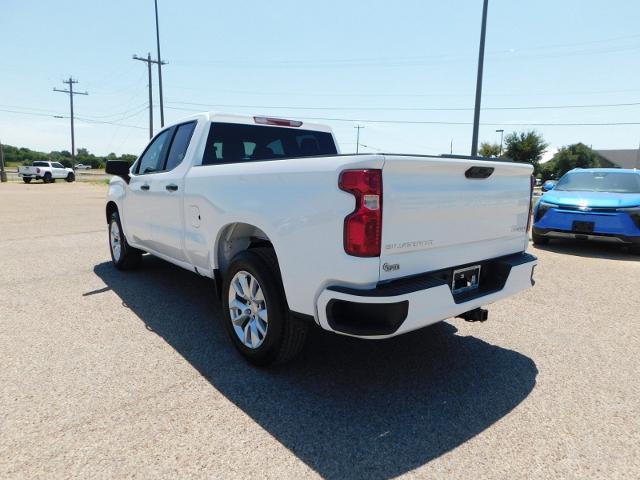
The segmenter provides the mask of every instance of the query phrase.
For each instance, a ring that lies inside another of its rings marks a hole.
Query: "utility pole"
[[[360,135],[360,130],[365,128],[362,126],[358,125],[353,128],[357,129],[357,135],[356,150],[356,154],[360,153],[359,152],[360,140],[359,141]]]
[[[474,117],[472,143],[471,152],[471,156],[477,156],[478,147],[479,125],[481,101],[483,72],[484,54],[485,47],[486,27],[487,18],[488,0],[483,0],[483,8],[481,32],[479,51],[478,67],[475,102]]]
[[[157,43],[157,57],[159,85],[159,93],[160,113],[161,127],[165,126],[164,125],[163,94],[162,77],[162,73],[161,66],[166,63],[161,61],[160,46],[159,28],[158,13],[158,9],[157,0],[154,0],[155,8],[156,37]]]
[[[452,156],[453,152],[453,139],[452,137],[450,144],[450,153]]]
[[[76,166],[75,157],[75,148],[74,125],[74,112],[73,95],[88,95],[88,92],[73,92],[73,85],[79,82],[71,77],[68,78],[70,79],[62,81],[69,86],[68,90],[64,89],[58,89],[54,87],[53,91],[65,93],[69,94],[70,102],[70,114],[71,136],[71,149],[72,163],[72,167],[74,170]]]
[[[504,129],[497,129],[496,132],[501,134],[500,146],[499,153],[499,157],[503,156],[502,155],[503,141],[503,137]]]
[[[148,75],[148,84],[149,106],[149,138],[153,138],[153,111],[152,88],[152,73],[151,66],[154,62],[152,61],[150,53],[148,53],[147,58],[140,57],[134,54],[132,57],[134,60],[138,60],[147,63]]]
[[[4,166],[4,158],[3,147],[1,141],[0,142],[0,183],[4,183],[7,182],[7,178]]]

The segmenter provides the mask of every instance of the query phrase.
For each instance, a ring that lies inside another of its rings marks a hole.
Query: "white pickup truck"
[[[329,127],[266,117],[246,117],[205,113],[194,116],[158,132],[131,168],[126,162],[108,161],[106,172],[115,175],[109,184],[106,212],[112,261],[119,270],[136,267],[145,251],[214,281],[214,290],[222,302],[224,324],[234,345],[251,362],[262,365],[288,360],[301,349],[308,328],[314,324],[331,332],[371,339],[389,338],[453,317],[485,321],[488,312],[480,307],[532,287],[536,258],[527,253],[532,189],[532,166],[467,157],[383,154],[340,155]]]
[[[57,162],[41,161],[34,161],[31,166],[22,166],[18,168],[18,175],[22,178],[25,183],[29,183],[34,179],[41,180],[45,183],[55,182],[56,179],[63,179],[69,182],[73,182],[75,179],[75,174],[73,169],[64,167],[61,163]]]

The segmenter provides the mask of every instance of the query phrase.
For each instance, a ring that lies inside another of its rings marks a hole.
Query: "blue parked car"
[[[568,238],[572,239],[605,241],[628,245],[636,252],[640,253],[640,170],[613,169],[600,168],[596,169],[575,169],[567,173],[543,195],[534,209],[534,221],[532,235],[534,244],[546,244],[553,238]]]

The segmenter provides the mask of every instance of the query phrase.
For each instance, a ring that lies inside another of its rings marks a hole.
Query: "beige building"
[[[617,167],[631,169],[635,168],[640,169],[640,149],[616,149],[614,150],[596,150],[594,151]]]

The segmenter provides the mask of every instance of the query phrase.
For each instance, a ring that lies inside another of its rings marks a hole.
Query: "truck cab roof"
[[[329,133],[333,133],[331,128],[327,125],[307,122],[299,120],[282,118],[263,115],[257,115],[253,116],[249,115],[230,114],[214,112],[202,112],[182,119],[182,121],[195,120],[203,120],[211,122],[228,123],[250,125],[271,126],[289,128],[297,128],[305,130],[311,130]]]

